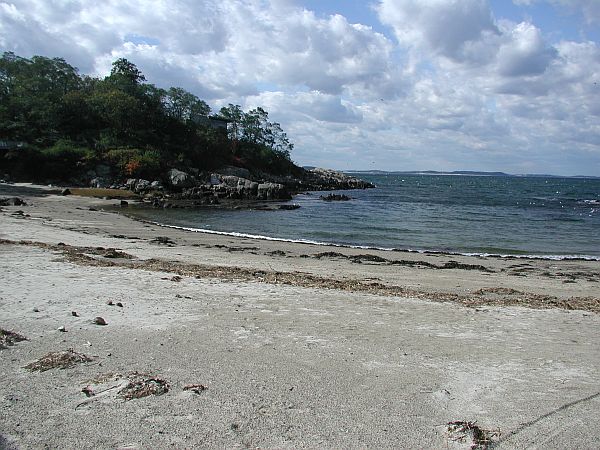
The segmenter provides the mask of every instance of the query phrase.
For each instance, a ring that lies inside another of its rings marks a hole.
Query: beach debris
[[[103,317],[97,316],[93,321],[94,324],[99,325],[103,325],[101,326],[107,325],[107,323]]]
[[[328,251],[329,252],[324,252],[318,253],[313,255],[313,257],[317,259],[326,258],[334,258],[338,257],[343,258],[348,258],[348,256],[344,254],[338,252]],[[308,257],[308,256],[309,255],[305,256]]]
[[[132,256],[124,252],[118,250],[114,248],[110,248],[100,255],[104,257],[105,258],[123,258],[130,259],[133,257]]]
[[[15,343],[27,340],[27,338],[17,333],[12,331],[6,330],[0,328],[0,349],[5,349],[9,346],[13,346]]]
[[[452,421],[447,424],[447,434],[452,441],[464,443],[470,442],[470,450],[486,450],[492,447],[493,442],[493,438],[500,436],[500,430],[486,430],[479,427],[476,422],[464,421]]]
[[[78,313],[75,311],[71,311],[71,315],[74,317],[79,317]]]
[[[31,363],[24,367],[26,369],[30,371],[37,371],[42,372],[56,368],[65,369],[74,367],[76,364],[89,362],[93,361],[93,359],[81,353],[76,352],[72,349],[67,349],[69,350],[58,352],[51,352],[36,361]]]
[[[58,331],[63,332],[67,332],[67,331],[65,327],[66,326],[60,326],[58,329]]]
[[[96,395],[92,388],[90,386],[86,386],[80,391],[83,392],[87,397],[91,397]]]
[[[475,264],[469,264],[461,263],[451,260],[447,262],[442,266],[438,268],[443,269],[451,269],[472,270],[476,270],[489,273],[492,273],[493,271],[484,266]]]
[[[168,237],[166,236],[158,236],[149,241],[152,243],[161,244],[171,246],[176,245],[175,242]]]
[[[128,384],[118,392],[118,397],[128,400],[137,399],[153,395],[162,395],[168,392],[169,388],[167,381],[158,377],[146,374],[135,372],[128,374]]]
[[[108,300],[106,303],[107,305],[111,306],[115,305],[114,304],[112,300]]]
[[[0,206],[27,206],[26,202],[20,198],[16,197],[11,197],[9,198],[0,198]]]
[[[191,391],[197,394],[199,394],[209,388],[205,385],[201,384],[189,384],[183,387],[184,392],[185,391]]]
[[[381,257],[377,255],[367,254],[360,254],[351,257],[351,262],[360,264],[364,262],[383,263],[389,263],[390,261],[385,258]]]

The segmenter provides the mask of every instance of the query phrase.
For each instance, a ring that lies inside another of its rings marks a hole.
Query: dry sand
[[[49,195],[38,186],[0,185],[0,197],[19,195],[29,206],[2,207],[0,222],[0,328],[20,334],[28,340],[8,343],[10,337],[1,333],[0,370],[0,448],[188,448],[205,447],[322,448],[470,448],[473,438],[490,438],[493,448],[599,448],[596,430],[600,422],[599,262],[486,258],[359,250],[236,238],[180,231],[139,222],[100,208],[115,202],[78,197]],[[92,360],[39,372],[24,368],[54,351],[54,359],[86,356]],[[461,421],[455,428],[475,423],[466,433],[449,431],[449,422]],[[102,317],[108,325],[95,325],[95,317]]]

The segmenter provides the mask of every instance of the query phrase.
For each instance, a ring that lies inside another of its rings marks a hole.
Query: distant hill
[[[502,172],[470,171],[435,171],[431,170],[417,171],[393,171],[371,170],[367,170],[363,171],[359,170],[348,170],[344,172],[351,174],[364,175],[372,174],[371,175],[443,175],[484,176],[509,177],[529,177],[552,178],[573,178],[596,179],[600,179],[600,177],[579,175],[573,176],[567,176],[544,174],[510,174]]]

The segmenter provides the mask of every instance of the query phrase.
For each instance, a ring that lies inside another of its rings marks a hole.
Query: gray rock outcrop
[[[177,189],[189,188],[196,185],[196,181],[194,177],[187,173],[176,169],[171,169],[167,175],[169,184],[173,187]]]

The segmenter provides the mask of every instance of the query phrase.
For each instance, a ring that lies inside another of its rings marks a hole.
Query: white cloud
[[[498,32],[490,10],[485,0],[408,0],[399,2],[392,0],[382,0],[376,8],[382,22],[392,27],[400,44],[409,47],[424,48],[455,61],[461,62],[480,57],[473,49],[480,42],[493,38]]]
[[[37,54],[62,57],[88,74],[107,75],[112,61],[123,56],[135,63],[151,82],[163,87],[181,86],[218,107],[231,102],[250,108],[263,105],[273,121],[279,121],[296,145],[293,156],[299,163],[348,168],[484,169],[514,171],[542,164],[544,172],[600,174],[600,88],[600,49],[597,42],[561,42],[551,45],[534,22],[515,23],[494,16],[488,0],[379,0],[374,7],[381,22],[393,32],[391,39],[363,24],[350,23],[343,15],[322,16],[300,6],[300,0],[107,0],[100,2],[81,0],[0,0],[0,48],[27,57]],[[600,18],[600,2],[589,0],[531,0],[580,9],[589,22]],[[570,152],[578,155],[571,160],[565,157]]]
[[[266,92],[248,99],[245,105],[248,108],[253,108],[262,105],[279,117],[288,121],[292,118],[297,121],[310,121],[314,120],[323,122],[338,123],[359,123],[363,121],[363,116],[360,110],[349,102],[345,101],[339,96],[323,93],[316,91],[309,92],[300,92],[291,94],[287,94],[283,92]]]
[[[516,26],[506,31],[507,40],[501,45],[497,56],[498,60],[498,71],[500,75],[511,77],[542,74],[545,71],[557,54],[557,50],[545,43],[541,33],[539,29],[529,23],[521,23]]]

